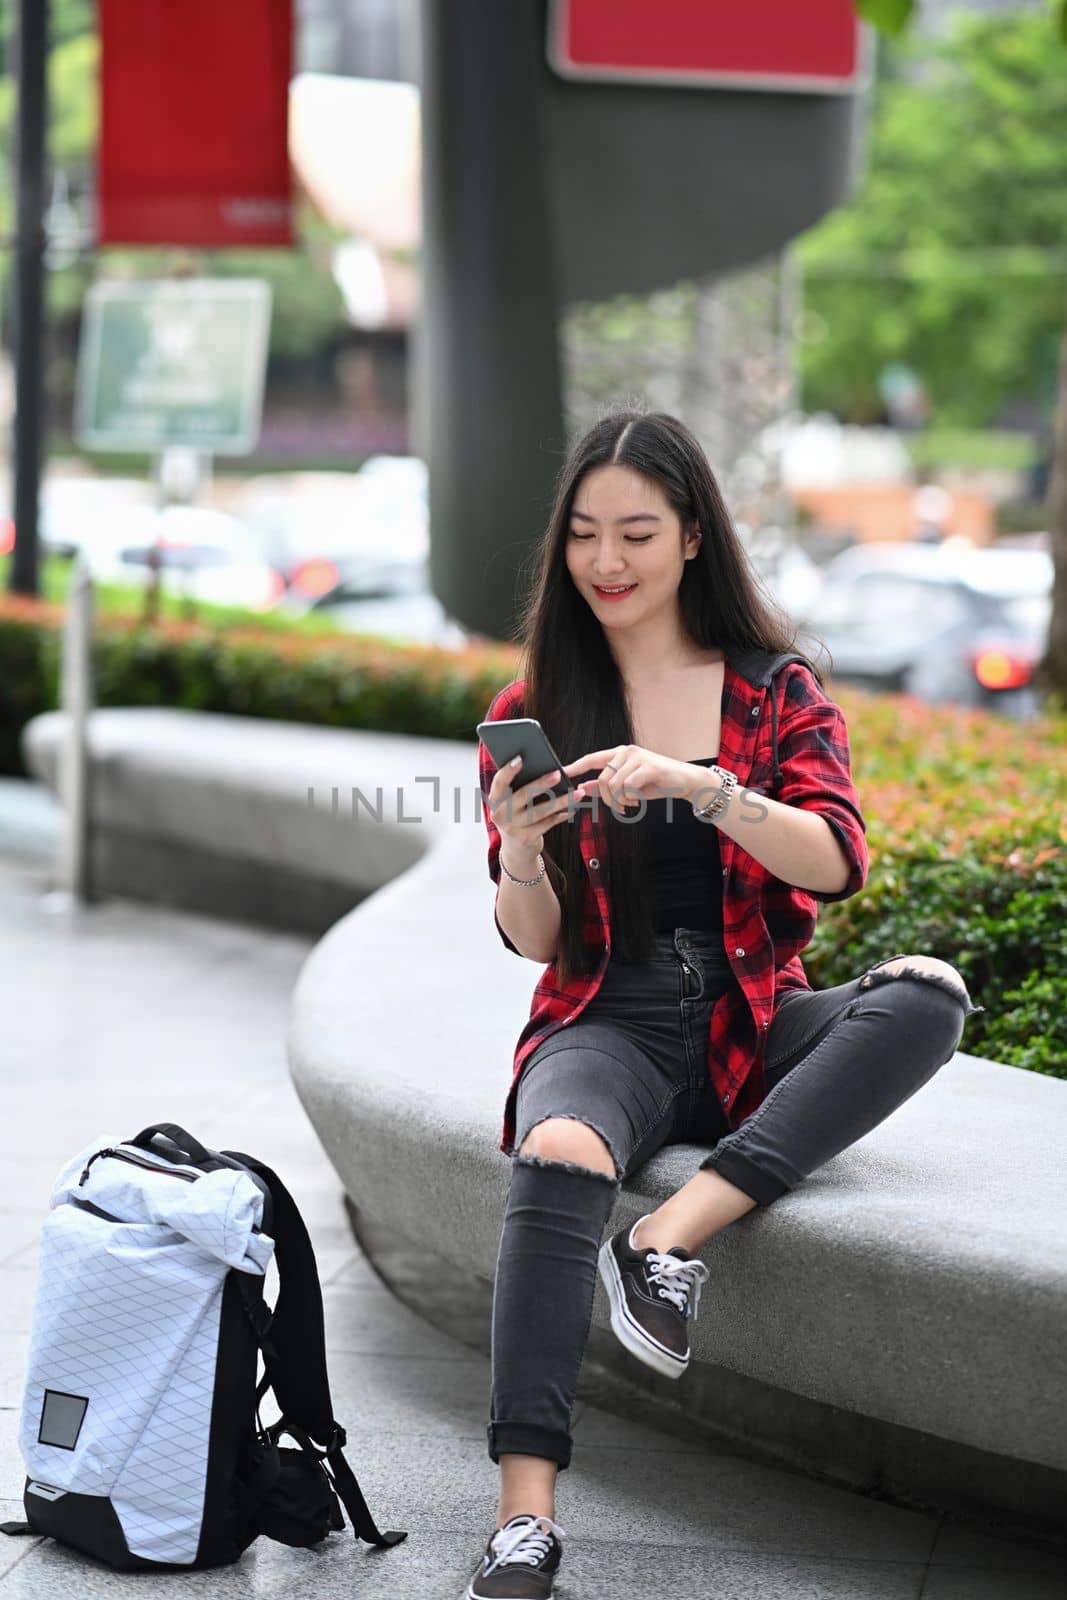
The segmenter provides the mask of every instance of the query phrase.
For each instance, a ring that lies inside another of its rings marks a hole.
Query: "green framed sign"
[[[254,450],[260,431],[271,308],[271,286],[260,279],[180,279],[160,281],[99,282],[90,289],[84,307],[78,362],[75,436],[85,450],[156,453],[181,445],[208,454],[244,455]]]

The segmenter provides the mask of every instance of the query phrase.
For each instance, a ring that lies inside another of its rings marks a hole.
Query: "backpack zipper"
[[[90,1158],[83,1171],[79,1180],[79,1187],[84,1185],[88,1178],[92,1164],[100,1158],[111,1157],[128,1162],[143,1169],[179,1177],[186,1181],[194,1182],[202,1175],[197,1171],[184,1170],[172,1165],[161,1165],[141,1158],[118,1148],[105,1148],[97,1152]]]

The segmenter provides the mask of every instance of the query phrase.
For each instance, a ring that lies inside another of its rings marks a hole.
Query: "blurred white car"
[[[298,614],[313,611],[341,629],[379,636],[397,642],[461,648],[475,637],[449,615],[431,591],[429,576],[428,470],[417,457],[381,455],[369,458],[356,473],[304,473],[262,476],[249,482],[230,504],[262,544],[263,554],[287,582],[283,608]]]
[[[284,592],[284,580],[262,557],[259,541],[234,517],[210,508],[173,505],[162,508],[149,507],[127,508],[113,513],[84,550],[92,576],[96,582],[142,585],[151,579],[153,560],[158,560],[162,588],[193,601],[263,611],[276,608]]]
[[[111,549],[112,541],[110,531],[116,516],[138,507],[150,507],[154,498],[152,485],[143,480],[103,477],[76,476],[54,473],[45,478],[40,491],[38,518],[39,543],[42,556],[53,555],[69,559],[82,550],[88,555],[95,548]],[[10,553],[15,541],[13,511],[9,503],[4,514],[0,514],[0,554]]]
[[[40,541],[43,552],[69,557],[83,550],[89,557],[95,546],[110,547],[109,529],[115,517],[139,508],[150,509],[154,501],[154,486],[142,479],[55,475],[46,478],[41,488],[39,518]]]
[[[1024,721],[1041,710],[1031,678],[1045,647],[1051,615],[1053,570],[1050,554],[1040,549],[1000,549],[957,544],[933,545],[896,542],[860,543],[838,554],[825,566],[823,586],[800,620],[830,650],[832,678],[884,691],[909,693],[927,701],[988,708]]]
[[[422,644],[461,649],[477,638],[447,613],[430,588],[428,560],[368,561],[360,567],[353,565],[346,578],[314,606],[314,615],[328,617],[333,624],[348,631],[372,634],[400,643]]]
[[[314,606],[330,593],[359,578],[368,561],[421,562],[429,557],[428,476],[425,463],[413,457],[376,456],[369,459],[357,473],[325,472],[266,475],[251,479],[231,502],[231,509],[260,541],[262,557],[282,575],[286,586],[286,606],[297,611]]]

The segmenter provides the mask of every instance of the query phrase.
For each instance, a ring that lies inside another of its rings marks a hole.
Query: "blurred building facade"
[[[993,14],[1047,9],[1046,0],[964,0],[927,0],[919,0],[916,16],[913,26],[920,31],[935,35],[945,34],[951,26],[953,14],[959,12]]]
[[[409,0],[297,0],[297,70],[391,81],[415,81],[413,17]]]

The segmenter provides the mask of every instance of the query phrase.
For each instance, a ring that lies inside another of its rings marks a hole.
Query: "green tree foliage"
[[[911,20],[915,9],[915,0],[854,0],[855,9],[859,15],[887,34],[896,35],[902,32]]]
[[[915,36],[880,40],[881,68],[873,106],[865,173],[850,201],[804,235],[797,248],[805,273],[805,334],[801,357],[804,404],[865,421],[879,414],[878,373],[890,361],[904,361],[925,379],[938,424],[980,426],[992,420],[1005,399],[1022,395],[1050,413],[1054,401],[1067,269],[1067,191],[1063,167],[1067,136],[1067,66],[1052,13],[959,14],[945,39]],[[873,0],[856,6],[881,26],[905,27],[907,6]]]

